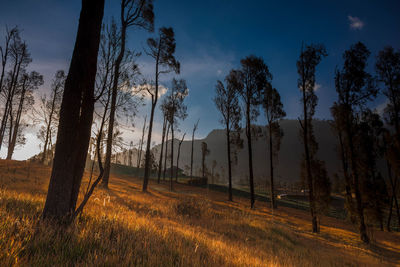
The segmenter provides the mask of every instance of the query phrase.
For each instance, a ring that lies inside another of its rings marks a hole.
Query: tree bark
[[[157,182],[160,183],[161,174],[162,166],[163,150],[164,146],[164,142],[166,130],[166,125],[167,123],[166,116],[164,116],[163,125],[162,135],[161,148],[159,162],[158,174],[158,178]]]
[[[87,155],[93,117],[94,103],[94,85],[97,66],[97,56],[99,47],[100,33],[104,9],[104,0],[82,0],[82,4],[77,35],[68,75],[65,83],[65,87],[61,106],[55,153],[51,177],[45,205],[43,212],[43,218],[69,222],[72,217],[73,219],[85,164],[85,160]]]
[[[353,142],[353,134],[351,128],[349,114],[347,114],[346,123],[346,129],[349,147],[351,165],[352,169],[353,182],[355,195],[356,199],[356,203],[357,213],[359,221],[359,231],[361,240],[365,243],[369,243],[369,238],[366,231],[366,227],[364,218],[364,214],[361,196],[361,193],[359,187],[359,177],[356,159],[355,158],[355,150]]]
[[[249,170],[249,178],[250,190],[251,204],[251,208],[254,208],[255,201],[254,188],[254,180],[253,169],[252,150],[252,143],[251,132],[250,113],[250,103],[247,104],[246,117],[246,133],[248,146],[248,150]]]
[[[166,148],[165,151],[164,164],[163,177],[163,181],[165,181],[166,173],[167,162],[168,152],[168,140],[170,125],[168,124],[166,136],[165,147]]]
[[[272,209],[276,209],[277,207],[275,199],[274,188],[274,179],[273,160],[273,154],[272,135],[272,131],[271,122],[269,122],[269,146],[270,168],[270,185],[271,203],[271,207]]]

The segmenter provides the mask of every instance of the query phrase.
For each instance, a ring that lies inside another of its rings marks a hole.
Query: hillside
[[[123,176],[110,176],[110,190],[97,189],[86,207],[83,215],[69,227],[60,228],[38,221],[44,204],[51,169],[42,165],[26,162],[0,160],[0,266],[18,265],[23,266],[84,266],[88,265],[105,266],[266,266],[394,266],[400,263],[400,233],[391,233],[368,229],[373,243],[368,246],[362,245],[354,228],[344,221],[328,217],[322,217],[321,234],[311,234],[308,212],[281,206],[273,214],[264,202],[257,202],[254,210],[248,208],[248,199],[235,197],[235,202],[227,202],[227,195],[198,188],[176,184],[174,192],[168,192],[168,184],[156,184],[150,180],[150,192],[141,193],[141,180],[133,177]],[[86,173],[81,188],[85,189],[88,181]]]
[[[302,157],[303,147],[299,135],[299,123],[295,120],[281,120],[281,127],[284,133],[278,158],[278,163],[275,169],[277,177],[277,181],[290,183],[299,181],[300,165],[300,161]],[[216,174],[222,177],[226,177],[227,173],[227,149],[225,131],[221,129],[211,131],[206,138],[194,140],[194,170],[195,174],[199,175],[201,166],[201,142],[207,142],[210,153],[206,160],[206,164],[210,169],[214,160],[218,163],[215,170]],[[338,159],[336,149],[337,139],[332,131],[327,121],[314,120],[314,126],[316,138],[319,143],[319,148],[318,157],[326,162],[327,169],[330,176],[340,171],[340,163]],[[266,176],[269,172],[269,158],[267,142],[264,137],[255,139],[253,145],[254,170],[255,180],[264,185]],[[242,183],[247,185],[246,178],[248,175],[248,155],[245,135],[243,132],[241,137],[244,141],[244,147],[238,151],[238,163],[234,166],[233,177],[235,184]],[[181,154],[180,167],[190,166],[191,141],[183,141],[181,149]],[[158,145],[153,148],[154,153],[159,157],[160,145]],[[176,152],[178,148],[177,142],[173,142]],[[265,131],[265,126],[261,128]],[[221,181],[226,182],[225,178]]]

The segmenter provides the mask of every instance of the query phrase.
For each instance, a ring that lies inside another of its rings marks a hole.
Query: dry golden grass
[[[97,189],[85,209],[83,215],[67,228],[59,228],[39,221],[41,211],[43,207],[51,169],[40,165],[23,162],[1,160],[0,168],[0,266],[16,265],[45,266],[83,266],[90,265],[113,266],[309,266],[375,266],[395,265],[400,263],[400,233],[392,233],[373,231],[373,245],[365,246],[358,241],[358,236],[350,225],[345,222],[331,218],[323,218],[320,235],[309,233],[310,226],[308,213],[298,210],[280,207],[273,215],[265,203],[256,203],[256,209],[250,211],[248,199],[236,198],[234,203],[226,201],[227,196],[223,194],[181,185],[175,185],[175,192],[168,192],[168,184],[150,183],[150,193],[141,193],[141,180],[128,177],[110,177],[110,190]],[[81,188],[87,185],[86,175]]]

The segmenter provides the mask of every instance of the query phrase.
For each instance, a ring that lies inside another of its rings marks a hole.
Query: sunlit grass
[[[141,193],[140,180],[127,177],[110,177],[110,190],[96,189],[83,214],[69,227],[60,228],[39,221],[44,202],[50,173],[50,168],[39,165],[13,161],[0,161],[0,266],[17,265],[46,266],[75,265],[126,266],[130,265],[149,266],[331,266],[394,265],[399,262],[400,244],[400,237],[398,233],[374,232],[374,245],[364,246],[358,241],[358,237],[351,226],[345,222],[331,218],[323,218],[320,235],[311,234],[308,213],[296,209],[282,208],[272,214],[265,203],[257,202],[254,210],[248,209],[248,200],[236,198],[234,203],[226,201],[227,195],[197,188],[175,185],[175,192],[168,192],[168,184],[157,185],[150,183],[150,193]],[[86,187],[87,177],[84,178],[82,189]]]

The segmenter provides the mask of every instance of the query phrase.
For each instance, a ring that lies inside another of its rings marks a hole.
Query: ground
[[[96,189],[82,215],[71,226],[62,228],[39,220],[44,203],[50,175],[50,168],[34,163],[0,160],[0,266],[16,265],[47,266],[84,266],[88,265],[117,266],[138,265],[143,266],[394,266],[400,264],[400,234],[384,232],[374,229],[369,231],[372,241],[371,245],[362,245],[354,228],[346,221],[328,217],[322,218],[321,234],[312,234],[309,215],[306,211],[290,208],[280,207],[274,212],[263,202],[256,202],[256,208],[251,211],[248,199],[236,197],[233,202],[228,202],[226,194],[180,184],[174,184],[174,192],[169,192],[169,183],[159,184],[151,180],[148,193],[141,192],[141,179],[125,176],[110,176],[110,190]],[[88,178],[86,173],[82,185],[82,194],[86,189]]]

